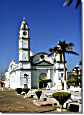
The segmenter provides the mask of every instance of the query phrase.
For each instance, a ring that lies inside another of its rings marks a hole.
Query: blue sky
[[[81,31],[81,12],[80,8],[76,9],[74,8],[75,2],[74,4],[75,0],[73,3],[70,7],[71,8],[63,7],[63,1],[65,0],[0,0],[0,15],[1,13],[0,20],[0,47],[1,45],[0,52],[0,71],[2,71],[7,68],[9,64],[12,59],[18,60],[18,34],[19,28],[22,18],[23,17],[27,17],[26,19],[30,29],[31,49],[32,51],[36,53],[41,51],[48,52],[48,49],[54,47],[60,39],[61,40],[66,40],[67,42],[71,42],[75,44],[74,50],[79,53],[79,56],[70,55],[66,55],[66,58],[68,62],[68,69],[71,70],[73,66],[74,66],[79,63],[79,62],[81,58],[81,44],[82,40]]]

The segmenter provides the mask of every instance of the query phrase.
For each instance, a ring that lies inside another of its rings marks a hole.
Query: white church
[[[32,54],[31,50],[30,52],[30,43],[29,28],[26,21],[24,20],[23,20],[20,27],[19,32],[19,49],[18,47],[19,53],[19,60],[17,65],[15,61],[12,61],[9,65],[8,70],[5,74],[5,79],[6,77],[5,83],[5,87],[8,87],[13,89],[20,88],[31,88],[29,89],[38,88],[44,88],[49,87],[47,88],[57,87],[60,85],[57,85],[63,81],[64,81],[64,69],[63,58],[60,59],[60,54],[56,53],[53,53],[53,54],[49,56],[49,54],[44,52],[39,52],[35,54]],[[67,76],[67,71],[66,74]],[[61,59],[61,63],[60,61]]]

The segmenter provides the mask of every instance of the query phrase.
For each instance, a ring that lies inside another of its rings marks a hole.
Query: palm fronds
[[[64,0],[64,2],[63,6],[69,6],[67,7],[71,6],[71,5],[73,1],[74,0]],[[81,3],[81,0],[76,0],[76,3],[75,8],[78,8]]]

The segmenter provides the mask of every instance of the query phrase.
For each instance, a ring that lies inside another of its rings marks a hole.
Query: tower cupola
[[[20,29],[25,30],[29,29],[28,28],[27,24],[25,20],[23,20],[21,24],[21,25]]]

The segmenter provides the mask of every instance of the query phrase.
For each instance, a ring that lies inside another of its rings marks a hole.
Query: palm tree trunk
[[[64,63],[64,79],[66,82],[66,69],[65,58],[65,53],[63,53]]]
[[[66,85],[66,69],[65,56],[65,52],[63,53],[64,63],[64,88],[62,89],[66,90],[67,86]]]

